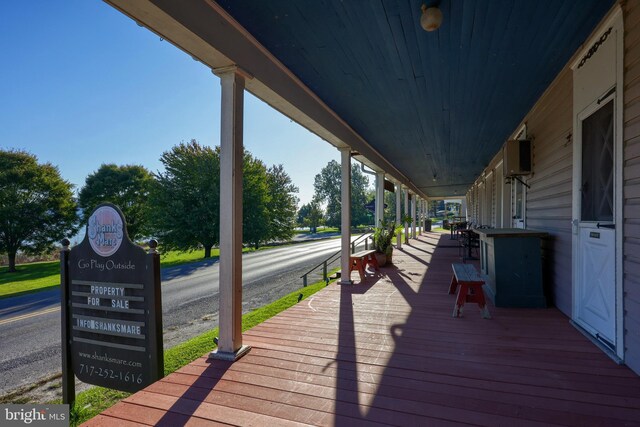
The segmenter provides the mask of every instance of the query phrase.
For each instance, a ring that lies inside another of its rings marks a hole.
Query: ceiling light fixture
[[[437,6],[427,7],[426,4],[421,5],[422,13],[420,20],[420,24],[425,31],[429,32],[437,30],[440,26],[442,22],[442,12]]]

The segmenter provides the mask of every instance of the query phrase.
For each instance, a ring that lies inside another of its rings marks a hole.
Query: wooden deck
[[[401,251],[394,250],[394,266],[381,267],[379,275],[369,274],[365,282],[349,286],[330,285],[326,289],[244,334],[244,341],[253,347],[249,354],[234,364],[210,360],[205,356],[111,408],[84,425],[97,426],[162,425],[166,426],[223,424],[263,426],[314,425],[339,425],[352,426],[384,424],[411,426],[436,425],[538,426],[559,425],[588,426],[640,425],[640,378],[627,368],[614,363],[568,323],[568,319],[555,309],[506,309],[489,306],[492,319],[482,319],[477,305],[466,303],[463,318],[451,317],[455,296],[447,294],[451,277],[451,262],[459,262],[457,244],[446,235],[427,233]]]

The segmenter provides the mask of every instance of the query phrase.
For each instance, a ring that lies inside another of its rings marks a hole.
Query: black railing
[[[303,281],[303,285],[305,288],[308,284],[308,276],[316,270],[322,266],[322,277],[326,284],[329,280],[328,275],[328,267],[340,258],[341,249],[336,252],[301,276],[300,277]],[[351,243],[351,253],[355,253],[358,245],[364,243],[364,249],[368,251],[369,245],[369,241],[374,233],[366,232],[355,239]]]

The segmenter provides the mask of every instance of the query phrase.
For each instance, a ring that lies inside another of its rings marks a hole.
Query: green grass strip
[[[8,267],[0,267],[0,298],[19,295],[43,290],[59,286],[60,278],[60,263],[56,261],[42,262],[25,264],[17,266],[17,272],[13,273],[8,273]]]
[[[75,404],[71,411],[71,426],[76,426],[97,415],[131,394],[130,393],[112,390],[101,387],[95,387],[77,394]],[[216,347],[213,340],[220,333],[217,327],[212,330],[165,351],[164,355],[165,361],[165,375],[169,374],[210,352]],[[320,281],[291,293],[271,303],[244,315],[242,319],[242,330],[246,331],[298,303],[299,299],[304,300],[326,286],[325,281]],[[62,403],[60,401],[50,403]]]
[[[8,267],[0,267],[0,298],[4,298],[51,289],[58,287],[60,282],[60,265],[59,261],[44,262],[21,264],[16,267],[18,271],[14,273],[8,273]],[[171,251],[161,255],[161,267],[172,267],[204,260],[204,249],[192,251]],[[217,259],[219,256],[219,249],[212,249],[212,259]],[[244,248],[243,252],[251,252],[253,249]]]
[[[340,229],[336,227],[327,227],[321,228],[319,227],[316,231],[315,235],[316,234],[320,234],[339,233]],[[298,233],[301,234],[312,234],[310,230],[299,230]]]
[[[60,280],[60,266],[59,261],[44,262],[21,264],[16,267],[18,271],[14,273],[8,273],[8,267],[0,267],[0,298],[6,298],[55,288],[59,286]],[[190,251],[171,251],[161,254],[161,268],[172,267],[204,260],[204,249]],[[296,243],[286,243],[279,245],[268,245],[262,246],[257,250],[261,251]],[[211,250],[211,258],[208,260],[215,260],[219,258],[219,249],[215,248]],[[254,248],[244,247],[242,253],[255,252]]]

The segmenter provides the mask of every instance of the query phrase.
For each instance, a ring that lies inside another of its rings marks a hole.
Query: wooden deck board
[[[455,296],[447,293],[452,275],[451,262],[459,262],[457,247],[449,247],[448,237],[429,232],[394,254],[394,266],[381,268],[382,276],[368,276],[364,282],[349,286],[332,285],[299,304],[245,333],[243,342],[253,347],[250,353],[233,364],[201,358],[129,398],[85,424],[91,426],[124,425],[375,425],[558,425],[591,426],[640,425],[640,376],[613,362],[569,324],[568,319],[556,309],[514,309],[489,307],[493,319],[482,319],[476,305],[466,304],[462,319],[451,317]]]

